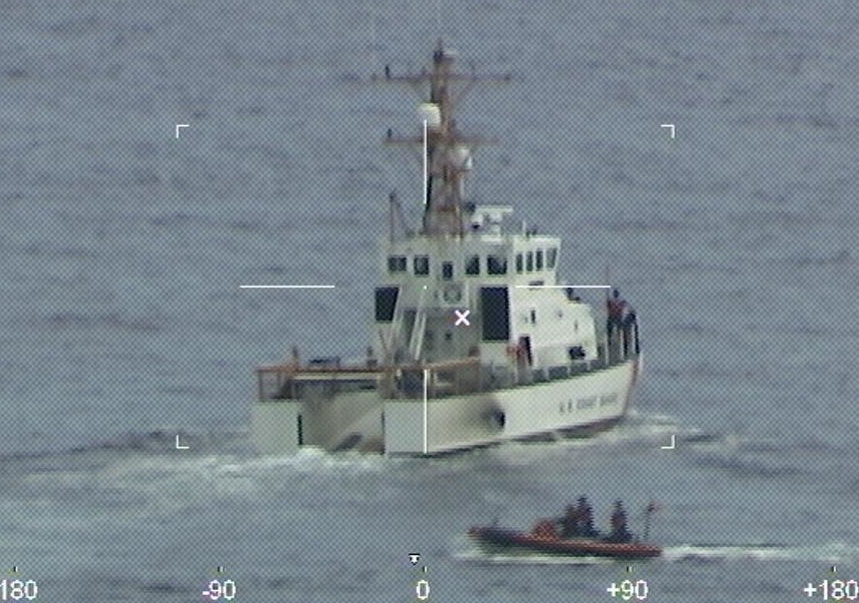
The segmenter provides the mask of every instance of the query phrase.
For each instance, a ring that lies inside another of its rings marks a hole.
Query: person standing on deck
[[[622,323],[623,343],[623,352],[625,357],[630,353],[630,349],[636,353],[640,351],[638,348],[638,332],[636,312],[630,304],[624,302]]]
[[[620,331],[622,327],[626,303],[620,296],[619,290],[614,289],[611,297],[607,301],[607,333],[610,338],[614,330]]]
[[[577,516],[578,514],[578,527],[577,529],[578,535],[589,538],[594,538],[599,535],[593,525],[593,510],[585,495],[578,498]]]
[[[579,516],[577,508],[572,505],[567,505],[564,516],[559,520],[561,536],[563,538],[572,538],[578,536]]]
[[[632,541],[632,535],[627,528],[627,517],[621,501],[617,500],[614,504],[614,509],[612,514],[610,523],[611,527],[611,532],[606,540],[613,543],[626,543]]]

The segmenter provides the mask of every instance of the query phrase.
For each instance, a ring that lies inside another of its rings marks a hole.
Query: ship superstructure
[[[516,439],[548,438],[592,431],[612,425],[625,414],[640,363],[638,329],[634,314],[606,318],[556,279],[562,240],[522,228],[509,233],[511,206],[474,204],[467,196],[466,184],[473,167],[473,150],[486,140],[462,135],[453,116],[460,95],[481,78],[454,71],[455,54],[438,43],[430,69],[415,75],[393,76],[386,67],[384,80],[429,88],[425,102],[420,105],[421,132],[413,137],[398,137],[388,130],[387,142],[418,147],[424,171],[422,224],[415,232],[396,233],[397,200],[391,199],[391,230],[380,251],[381,284],[375,289],[375,329],[365,362],[343,366],[335,357],[302,363],[296,353],[290,362],[258,369],[259,396],[252,413],[253,438],[260,452],[287,453],[309,445],[331,450],[371,450],[394,454],[434,454]]]

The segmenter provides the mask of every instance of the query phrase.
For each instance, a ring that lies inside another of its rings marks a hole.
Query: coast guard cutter
[[[424,167],[424,210],[421,228],[396,235],[397,201],[391,198],[392,231],[381,246],[381,283],[375,290],[375,323],[366,360],[349,366],[335,357],[302,362],[296,352],[290,362],[258,368],[259,396],[252,409],[252,438],[259,452],[276,454],[291,453],[306,445],[331,451],[355,450],[402,454],[435,454],[477,447],[507,440],[529,440],[584,435],[613,426],[627,411],[641,361],[638,328],[634,315],[607,320],[600,304],[583,303],[572,288],[557,281],[561,239],[520,228],[507,233],[512,208],[499,205],[476,205],[466,198],[465,182],[473,167],[472,152],[481,140],[461,135],[452,113],[460,93],[479,78],[454,71],[455,54],[438,43],[430,69],[414,75],[394,76],[387,67],[383,79],[428,88],[428,98],[420,107],[422,131],[413,138],[401,138],[388,131],[388,142],[410,144],[420,150]]]

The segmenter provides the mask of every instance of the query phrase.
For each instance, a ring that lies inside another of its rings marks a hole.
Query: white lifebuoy
[[[518,360],[516,361],[526,358],[526,349],[521,345],[512,345],[507,347],[507,351],[508,355],[513,359]]]
[[[459,303],[462,299],[462,290],[460,285],[454,284],[449,284],[444,287],[442,294],[443,299],[445,303],[452,304]]]

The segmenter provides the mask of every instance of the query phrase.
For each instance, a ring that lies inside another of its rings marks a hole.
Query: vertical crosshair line
[[[429,369],[424,368],[423,371],[423,453],[424,455],[428,454],[428,387]]]
[[[425,118],[423,121],[423,192],[422,196],[424,200],[424,207],[426,208],[428,204],[428,145],[427,141],[428,131],[428,123]]]

